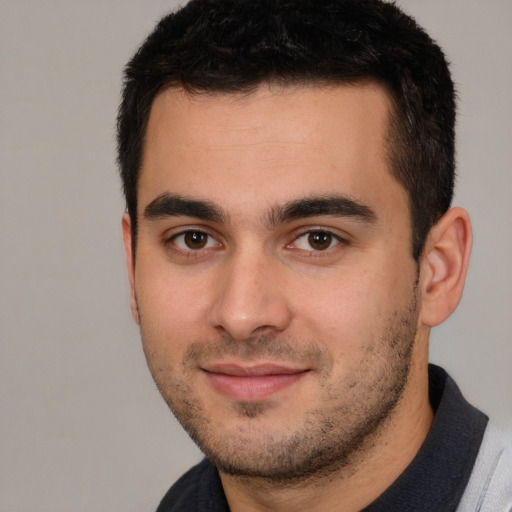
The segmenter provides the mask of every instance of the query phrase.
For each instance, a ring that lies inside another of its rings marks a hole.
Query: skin
[[[138,234],[134,259],[129,216],[123,217],[123,230],[132,295],[132,312],[140,327],[147,363],[163,396],[184,427],[218,467],[231,510],[330,510],[342,500],[346,511],[361,509],[382,493],[408,465],[426,438],[433,416],[428,400],[428,328],[444,320],[455,309],[462,292],[471,242],[470,222],[464,209],[451,209],[431,232],[420,264],[412,259],[410,219],[407,194],[389,173],[386,136],[390,102],[384,90],[375,84],[348,87],[262,87],[248,95],[191,95],[173,88],[156,97],[149,120],[138,190]]]

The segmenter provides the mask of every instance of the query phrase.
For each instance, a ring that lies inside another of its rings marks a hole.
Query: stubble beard
[[[242,478],[260,478],[272,483],[299,483],[305,480],[328,477],[360,460],[378,438],[379,433],[391,418],[407,384],[417,327],[418,311],[415,287],[411,302],[404,310],[394,313],[382,330],[379,342],[369,344],[359,364],[347,378],[334,384],[329,382],[333,364],[332,357],[322,348],[315,344],[306,344],[284,339],[265,336],[241,342],[226,337],[213,344],[198,343],[191,345],[183,360],[181,377],[176,377],[171,369],[166,367],[145,349],[148,364],[158,388],[177,419],[210,461],[223,473]],[[320,368],[319,377],[325,398],[322,403],[302,415],[303,423],[285,432],[251,430],[251,422],[256,422],[266,414],[267,403],[240,402],[233,405],[238,418],[245,418],[248,428],[244,431],[225,433],[211,431],[211,422],[200,399],[195,394],[186,377],[188,369],[194,367],[198,361],[215,355],[230,355],[247,361],[269,358],[287,361],[307,361]]]

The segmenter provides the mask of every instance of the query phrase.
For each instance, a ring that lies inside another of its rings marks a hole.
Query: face
[[[262,88],[248,95],[188,95],[175,89],[157,96],[150,115],[138,191],[138,233],[135,264],[129,260],[135,316],[140,325],[147,362],[160,392],[187,431],[222,472],[279,479],[299,478],[336,469],[347,463],[392,416],[407,384],[418,320],[417,269],[411,254],[411,228],[406,192],[390,175],[385,147],[389,101],[384,91],[373,85],[328,87]],[[129,221],[125,218],[126,245],[129,254]]]

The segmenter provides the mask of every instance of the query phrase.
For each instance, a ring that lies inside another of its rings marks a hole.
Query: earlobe
[[[133,252],[132,237],[131,220],[127,212],[122,216],[122,223],[123,239],[129,283],[130,287],[131,305],[132,316],[137,324],[140,322],[135,290],[135,261]]]
[[[468,267],[472,243],[472,234],[471,225],[468,213],[462,208],[456,207],[449,210],[430,231],[421,264],[421,275],[422,297],[421,319],[425,325],[432,327],[441,323],[449,317],[456,308],[462,296]]]

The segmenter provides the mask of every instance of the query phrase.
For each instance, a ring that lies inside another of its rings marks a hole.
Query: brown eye
[[[179,254],[190,257],[198,257],[210,254],[212,251],[221,249],[222,245],[214,236],[205,231],[193,229],[188,229],[176,234],[166,241],[165,240],[165,245]]]
[[[331,245],[333,241],[333,236],[331,233],[320,231],[316,231],[318,232],[313,232],[309,233],[308,238],[308,242],[311,248],[317,251],[322,251],[328,249]]]
[[[183,235],[183,240],[188,249],[196,250],[204,248],[207,244],[208,240],[208,235],[205,233],[197,231],[189,231]]]
[[[187,252],[199,251],[205,249],[212,249],[221,245],[216,241],[214,237],[205,232],[197,230],[187,230],[174,236],[171,240],[173,245],[182,251]]]
[[[318,253],[332,249],[344,241],[338,236],[330,231],[318,229],[308,231],[297,237],[288,247],[306,252],[307,253]]]

